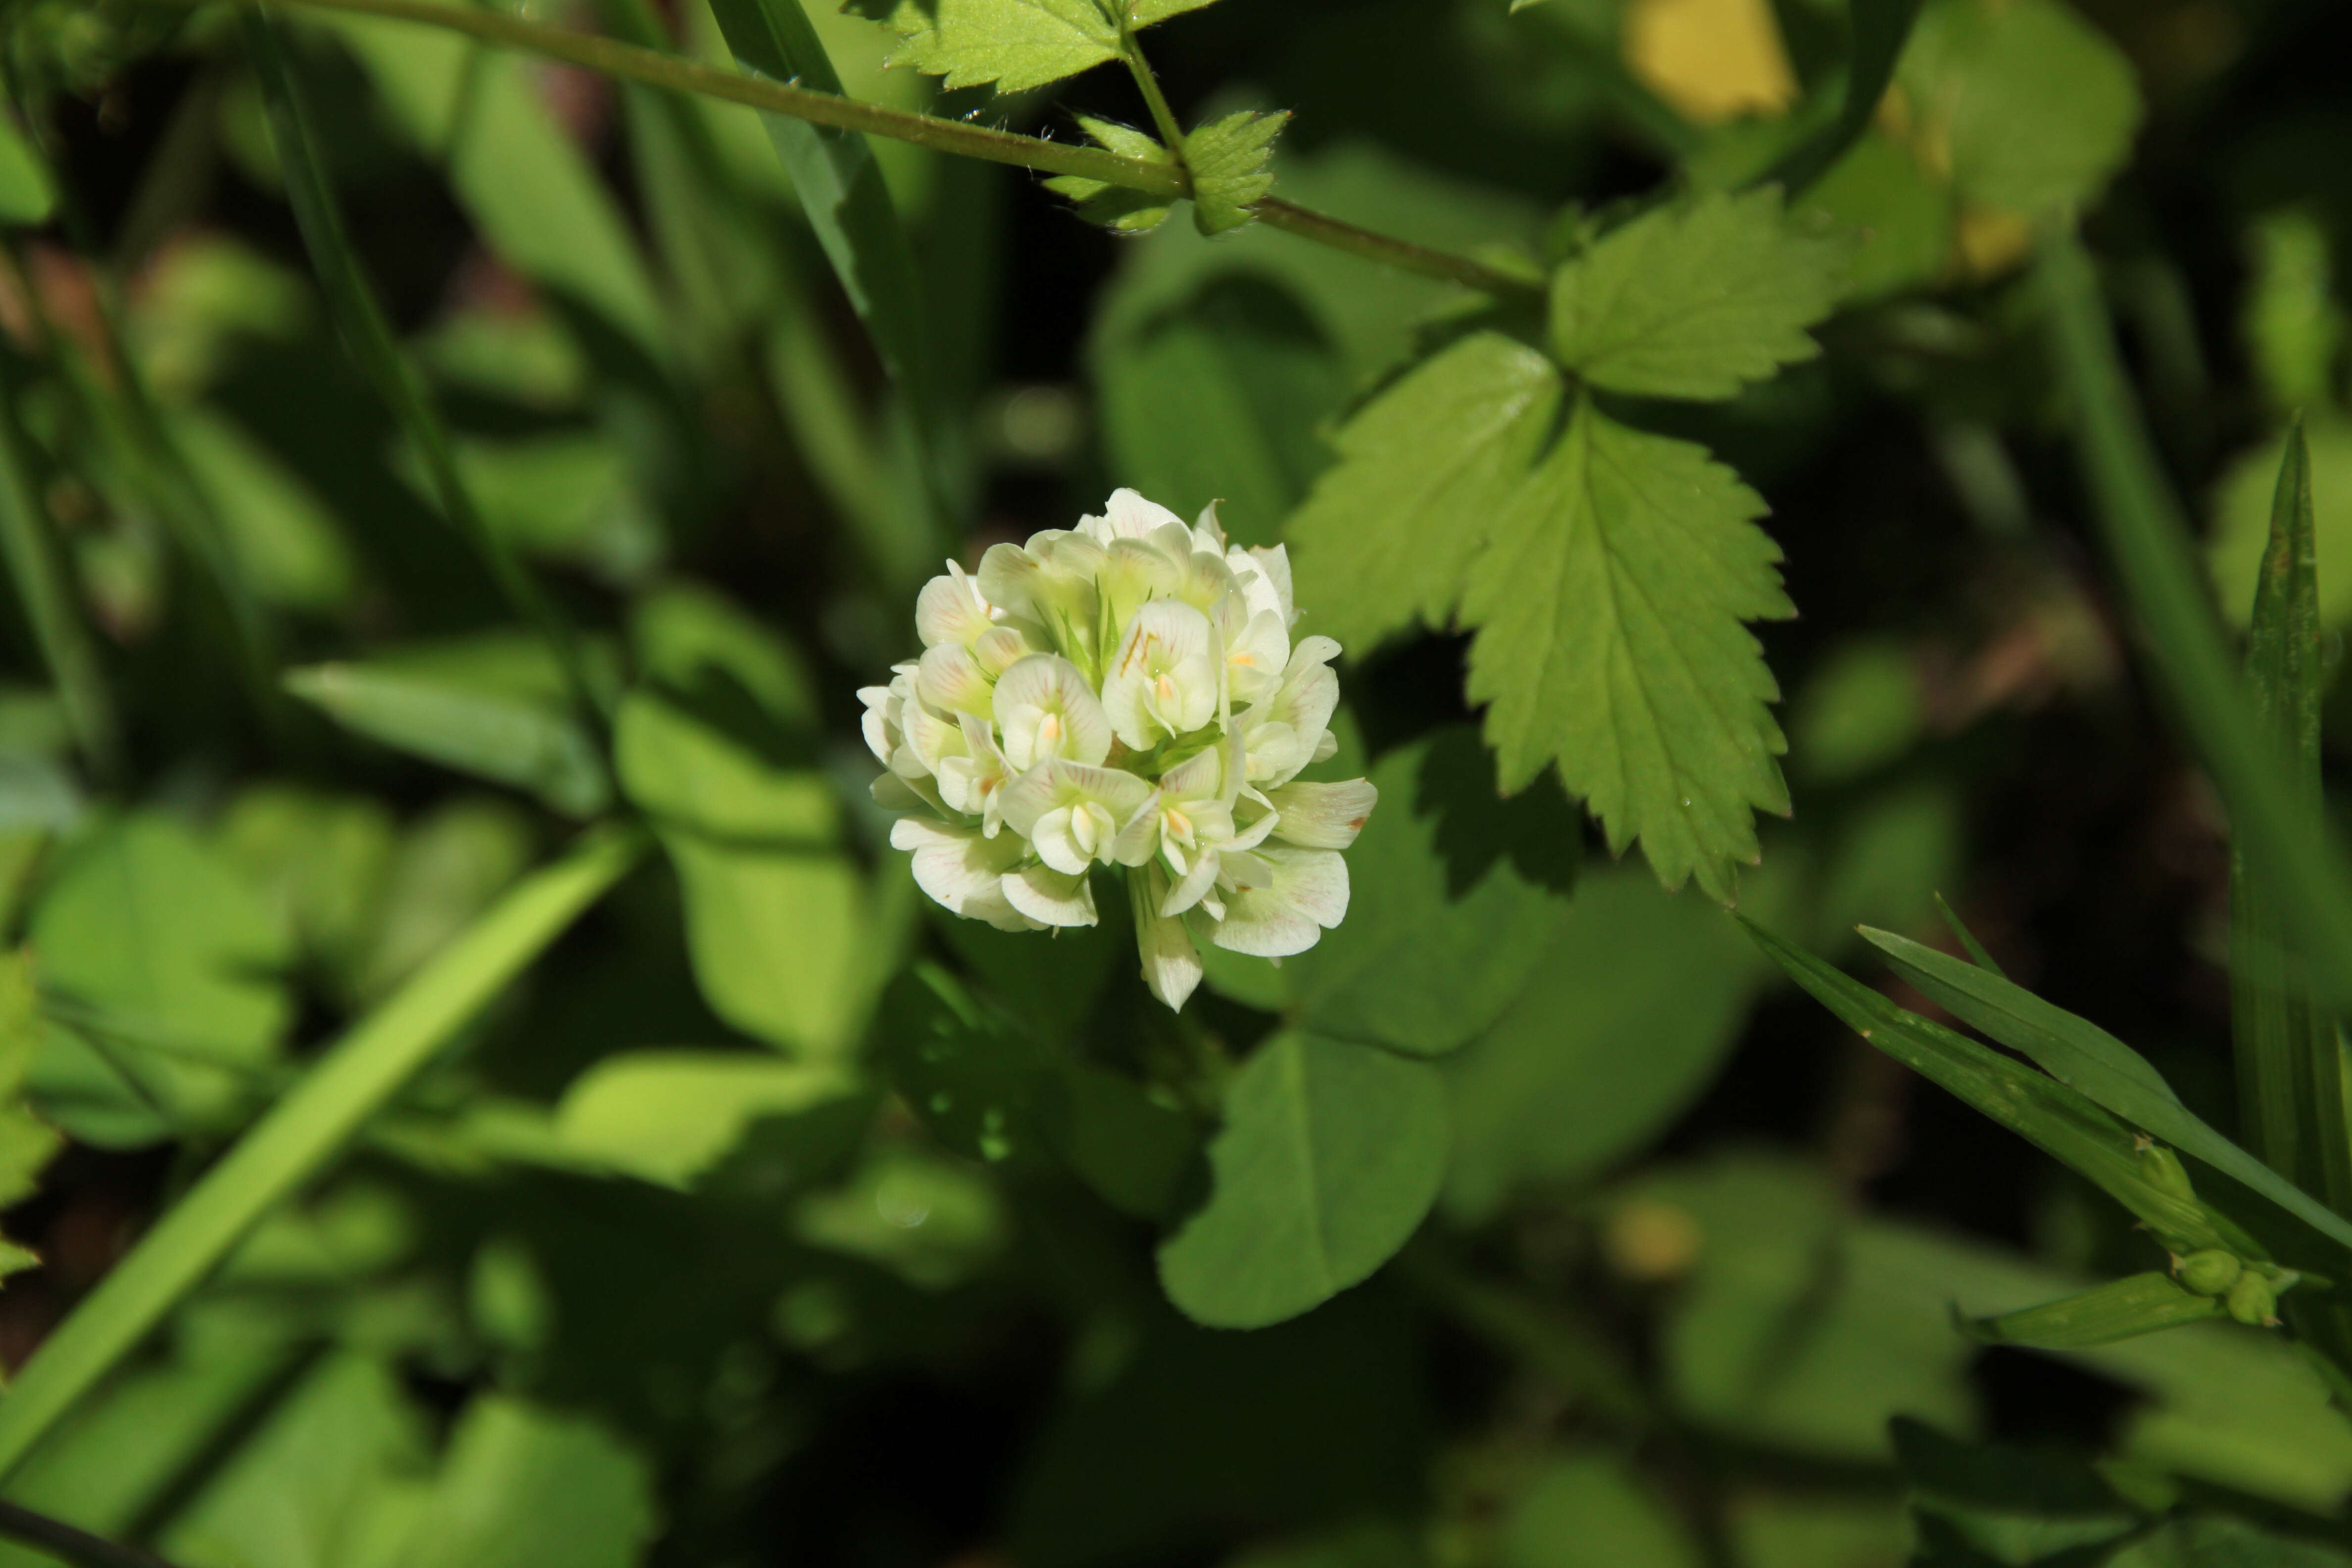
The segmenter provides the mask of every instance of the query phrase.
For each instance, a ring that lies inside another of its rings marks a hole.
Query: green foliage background
[[[888,0],[835,15],[788,0],[585,0],[553,7],[0,0],[0,1564],[137,1547],[193,1568],[815,1563],[873,1568],[1834,1568],[2352,1563],[2352,1167],[2333,1017],[2352,992],[2352,897],[2315,804],[2334,774],[2336,627],[2352,614],[2352,416],[2336,258],[2352,240],[2343,14],[2318,0]],[[1181,1016],[1143,991],[1121,896],[1096,929],[1017,936],[951,918],[919,895],[872,800],[854,691],[908,654],[914,592],[943,562],[1073,521],[1119,485],[1292,554],[1305,632],[1343,642],[1340,752],[1308,776],[1376,783],[1345,923],[1279,967],[1220,952]],[[2267,1328],[2171,1278],[2168,1251],[2299,1276]],[[556,67],[548,29],[635,47]],[[2218,634],[2252,622],[2251,700]]]

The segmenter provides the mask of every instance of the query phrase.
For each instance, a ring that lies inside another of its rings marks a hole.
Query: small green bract
[[[921,889],[951,912],[1012,931],[1094,925],[1098,918],[1091,876],[1095,866],[1121,868],[1133,910],[1145,980],[1162,1003],[1180,1009],[1202,976],[1196,941],[1269,959],[1302,952],[1346,915],[1349,886],[1343,856],[1378,800],[1369,782],[1301,783],[1298,773],[1333,753],[1339,644],[1328,637],[1290,637],[1297,616],[1286,550],[1229,546],[1211,504],[1193,526],[1130,489],[1116,491],[1101,515],[988,550],[975,576],[950,562],[917,599],[920,659],[896,666],[890,684],[863,689],[865,738],[887,770],[874,784],[877,802],[908,814],[892,829]]]

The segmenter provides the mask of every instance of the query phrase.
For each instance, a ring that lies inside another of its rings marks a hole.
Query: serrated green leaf
[[[1172,1302],[1196,1321],[1213,1327],[1259,1328],[1300,1314],[1368,1277],[1405,1243],[1433,1204],[1442,1180],[1448,1140],[1443,1086],[1433,1068],[1372,1048],[1287,1031],[1259,1047],[1227,1089],[1224,1126],[1210,1146],[1213,1194],[1160,1249],[1160,1275]]]
[[[1417,622],[1437,630],[1451,624],[1466,567],[1555,424],[1563,391],[1559,373],[1544,355],[1495,332],[1467,335],[1416,368],[1352,418],[1335,439],[1340,457],[1284,527],[1300,580],[1313,585],[1309,605],[1316,626],[1360,657],[1382,637]]]
[[[1119,43],[1118,25],[1096,0],[899,0],[882,18],[899,33],[904,43],[890,63],[908,65],[926,74],[941,76],[949,89],[992,85],[1000,92],[1016,92],[1050,83],[1117,58]]]
[[[2300,1222],[2337,1259],[2352,1258],[2352,1226],[2196,1116],[2141,1055],[2103,1029],[2042,999],[1999,975],[1895,934],[1865,927],[1861,931],[1922,994],[1999,1042],[2023,1054],[2106,1110],[2213,1168]],[[2341,1272],[2345,1262],[2336,1260],[2326,1272]]]
[[[1488,547],[1470,564],[1461,618],[1475,629],[1467,693],[1486,707],[1486,730],[1506,790],[1523,788],[1544,764],[1556,762],[1563,783],[1600,817],[1615,852],[1638,838],[1663,883],[1673,889],[1692,877],[1719,902],[1733,900],[1733,863],[1759,858],[1751,811],[1790,808],[1777,758],[1786,745],[1768,707],[1780,693],[1745,621],[1794,615],[1777,573],[1778,549],[1754,521],[1767,510],[1761,500],[1697,446],[1633,430],[1609,418],[1580,395],[1563,436],[1498,511]]]
[[[288,690],[311,702],[351,729],[383,744],[490,780],[531,791],[554,809],[580,817],[593,816],[609,800],[609,784],[586,731],[560,708],[502,692],[478,689],[394,668],[363,664],[329,664],[290,671],[284,679]]]
[[[1727,399],[1785,364],[1812,358],[1820,350],[1806,330],[1827,316],[1837,300],[1852,244],[1843,234],[1789,221],[1777,187],[1767,186],[1737,195],[1710,190],[1646,214],[1604,237],[1558,269],[1551,287],[1551,337],[1562,363],[1597,387],[1640,395],[1697,399]]]
[[[1128,234],[1150,231],[1165,218],[1172,204],[1169,200],[1130,187],[1116,185],[1077,175],[1060,175],[1044,181],[1045,187],[1071,201],[1083,220]],[[1079,123],[1095,142],[1119,156],[1171,163],[1174,158],[1156,138],[1134,128],[1081,114]]]
[[[1128,0],[1134,27],[1140,28],[1154,25],[1178,15],[1204,7],[1214,0]]]
[[[1242,226],[1254,220],[1254,205],[1270,191],[1275,178],[1268,165],[1274,141],[1290,118],[1287,110],[1264,114],[1245,110],[1199,127],[1185,135],[1184,160],[1193,180],[1194,223],[1202,235],[1216,235]]]
[[[2150,1271],[2129,1277],[2049,1303],[1996,1316],[1966,1321],[1969,1334],[1988,1343],[2018,1345],[2039,1349],[2067,1350],[2103,1345],[2225,1315],[2222,1299],[2193,1292],[2162,1272]]]

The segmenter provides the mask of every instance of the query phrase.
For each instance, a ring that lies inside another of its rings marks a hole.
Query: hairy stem
[[[679,57],[572,30],[528,22],[499,12],[446,6],[429,0],[286,0],[289,6],[374,16],[447,29],[651,87],[699,94],[823,125],[887,136],[931,150],[1058,174],[1071,174],[1172,198],[1191,195],[1190,175],[1179,165],[1128,158],[1099,149],[1059,142],[884,107],[772,79],[714,68]],[[1534,296],[1534,283],[1474,260],[1363,229],[1277,199],[1259,202],[1257,217],[1269,226],[1377,263],[1502,296]]]

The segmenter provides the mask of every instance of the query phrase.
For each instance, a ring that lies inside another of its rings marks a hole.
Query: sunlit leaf
[[[799,1121],[820,1114],[846,1112],[854,1137],[870,1103],[853,1076],[833,1064],[793,1062],[750,1052],[668,1050],[626,1053],[604,1058],[568,1088],[556,1111],[556,1131],[567,1146],[583,1156],[660,1184],[686,1188],[725,1159],[755,1124],[771,1120]]]
[[[1275,176],[1267,166],[1274,141],[1290,118],[1286,110],[1265,114],[1243,110],[1202,125],[1187,133],[1184,144],[1185,162],[1192,175],[1195,226],[1204,235],[1220,234],[1247,224],[1254,217],[1253,206],[1271,190]]]

